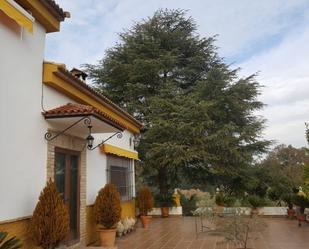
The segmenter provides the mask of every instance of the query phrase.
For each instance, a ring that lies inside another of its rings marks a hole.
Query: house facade
[[[76,69],[69,71],[64,64],[49,62],[44,60],[44,50],[46,34],[59,31],[61,22],[70,15],[65,12],[52,0],[0,0],[0,110],[2,137],[0,141],[0,197],[0,230],[4,230],[22,239],[25,248],[34,248],[29,237],[28,226],[40,193],[49,179],[54,180],[69,209],[70,215],[70,230],[66,244],[69,247],[89,244],[96,240],[96,229],[93,216],[93,205],[97,192],[108,182],[114,183],[120,192],[122,200],[122,217],[135,216],[135,208],[134,161],[138,159],[138,155],[134,148],[134,139],[143,125],[108,99],[94,90],[86,84],[84,73]]]

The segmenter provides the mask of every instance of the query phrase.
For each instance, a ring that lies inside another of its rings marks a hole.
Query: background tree
[[[96,87],[124,109],[131,113],[144,124],[138,149],[142,160],[143,174],[148,183],[159,187],[161,193],[167,193],[167,190],[180,182],[180,176],[191,177],[186,173],[196,170],[206,177],[214,179],[215,184],[223,184],[229,188],[233,189],[233,181],[237,181],[241,175],[240,171],[252,164],[253,156],[264,152],[269,142],[260,140],[260,136],[264,121],[252,113],[262,108],[263,104],[257,100],[260,86],[256,81],[254,75],[246,78],[238,78],[238,70],[231,70],[218,55],[214,42],[214,37],[202,38],[197,34],[197,27],[192,17],[186,17],[186,12],[182,10],[159,10],[151,17],[136,24],[130,29],[120,34],[120,42],[106,52],[106,56],[96,65],[85,65]],[[205,177],[201,177],[200,181],[204,181]]]
[[[305,165],[309,165],[309,156],[306,148],[295,148],[291,145],[287,146],[283,144],[279,145],[272,150],[261,164],[262,170],[267,171],[273,182],[280,182],[286,185],[291,188],[299,187],[304,181],[304,169]]]
[[[241,172],[242,176],[242,180],[238,182],[241,186],[240,189],[252,195],[256,195],[262,197],[267,197],[274,201],[278,201],[279,206],[284,203],[280,202],[285,199],[287,195],[291,195],[296,189],[304,183],[306,169],[309,162],[309,156],[306,148],[295,148],[290,145],[288,146],[281,144],[272,149],[261,162],[254,164]]]

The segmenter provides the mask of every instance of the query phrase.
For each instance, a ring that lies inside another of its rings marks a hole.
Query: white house
[[[60,23],[70,16],[65,12],[52,0],[0,0],[0,128],[2,132],[0,142],[0,230],[5,230],[23,240],[24,248],[34,248],[28,237],[27,227],[41,191],[49,178],[54,180],[70,210],[70,232],[66,245],[72,246],[89,244],[96,239],[96,229],[93,220],[92,208],[97,192],[108,182],[114,183],[118,188],[122,197],[122,216],[135,216],[134,198],[135,193],[134,178],[134,160],[138,159],[138,155],[134,148],[134,138],[139,132],[142,125],[129,114],[124,111],[107,98],[95,91],[85,83],[85,74],[77,69],[68,71],[65,65],[44,61],[44,49],[46,33],[56,32],[60,30]],[[91,137],[95,138],[91,147]]]

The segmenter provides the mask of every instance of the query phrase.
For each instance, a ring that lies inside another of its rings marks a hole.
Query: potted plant
[[[106,184],[99,192],[96,198],[94,206],[94,212],[96,223],[99,227],[99,232],[100,236],[101,246],[106,246],[111,247],[115,245],[116,229],[117,224],[120,220],[121,216],[121,212],[120,195],[116,188],[113,184]]]
[[[222,213],[224,210],[224,205],[225,207],[224,202],[225,197],[224,194],[222,192],[218,192],[215,197],[215,202],[217,206],[215,207],[215,211],[219,213]]]
[[[148,215],[148,211],[149,212],[152,210],[153,206],[153,197],[151,192],[149,188],[145,186],[146,187],[141,188],[141,189],[139,192],[138,198],[138,202],[137,202],[143,227],[146,228],[148,227],[152,217]]]
[[[67,236],[69,232],[69,214],[68,209],[59,193],[55,184],[52,180],[49,180],[47,184],[39,196],[39,200],[36,206],[31,219],[30,229],[32,236],[33,241],[35,245],[44,249],[52,249],[57,247]]]
[[[295,217],[295,211],[293,207],[293,201],[292,203],[293,196],[292,194],[288,194],[284,196],[283,195],[283,199],[286,203],[288,207],[287,210],[287,218],[292,219]]]
[[[309,199],[302,195],[295,195],[293,199],[293,203],[297,206],[298,206],[297,213],[298,225],[301,226],[301,223],[306,221],[306,216],[304,212],[306,207],[309,207]]]
[[[265,204],[264,203],[263,199],[258,196],[253,195],[248,197],[248,201],[251,207],[251,211],[250,213],[251,217],[256,216],[259,214],[259,207],[261,207]]]
[[[20,240],[15,237],[11,237],[7,238],[8,234],[9,233],[0,231],[0,249],[17,249],[22,247],[22,242],[21,244]]]
[[[235,204],[237,200],[238,199],[234,196],[229,195],[225,196],[223,200],[225,208],[226,207],[234,207]]]
[[[169,208],[173,206],[174,202],[174,201],[171,195],[169,194],[162,194],[157,196],[157,201],[159,205],[161,208],[161,216],[164,218],[169,217]]]
[[[182,208],[182,212],[183,216],[193,216],[193,214],[197,207],[197,199],[195,194],[188,196],[190,195],[186,195],[182,193],[180,195],[180,201]]]
[[[217,193],[215,197],[215,203],[220,207],[224,207],[224,197],[223,193],[219,192],[221,193]]]

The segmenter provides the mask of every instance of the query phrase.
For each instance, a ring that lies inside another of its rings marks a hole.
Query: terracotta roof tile
[[[41,3],[50,11],[59,21],[63,21],[65,19],[66,15],[66,14],[60,6],[53,0],[40,0]]]
[[[125,111],[108,98],[103,95],[90,86],[88,85],[83,81],[74,76],[73,74],[64,67],[59,66],[59,71],[75,82],[77,84],[100,99],[104,102],[109,104],[110,105],[118,111],[123,114],[140,127],[141,127],[144,125],[140,122],[127,112]],[[57,74],[57,73],[58,72],[54,73]]]
[[[42,113],[45,118],[52,118],[64,116],[72,117],[73,116],[83,116],[92,115],[99,119],[109,123],[110,124],[122,130],[127,129],[126,125],[123,124],[112,117],[106,113],[103,112],[96,108],[91,106],[73,103],[68,103],[68,104],[60,106],[50,110],[48,110]]]

